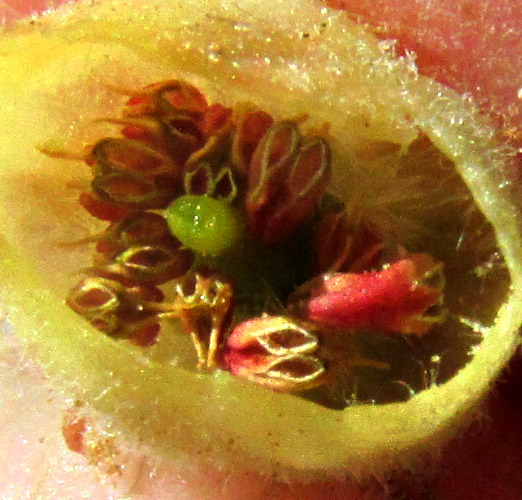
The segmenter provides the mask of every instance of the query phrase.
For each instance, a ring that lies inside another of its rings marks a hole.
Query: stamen
[[[330,151],[328,144],[322,138],[313,138],[301,145],[301,138],[296,124],[289,122],[281,122],[272,126],[257,147],[249,167],[246,201],[247,220],[250,231],[268,245],[275,245],[287,239],[306,219],[320,203],[329,181],[331,168]]]
[[[323,364],[319,358],[313,355],[319,348],[318,339],[308,330],[293,320],[285,317],[274,317],[266,316],[253,319],[239,325],[232,333],[228,340],[223,362],[224,367],[235,375],[278,391],[293,392],[308,390],[325,382],[326,371]]]
[[[114,263],[105,267],[106,271],[117,275],[121,274],[125,279],[134,281],[145,284],[150,284],[159,285],[183,276],[191,267],[194,261],[194,257],[191,251],[186,249],[171,249],[167,247],[147,245],[149,246],[132,246],[121,253],[114,258]]]
[[[153,180],[146,179],[130,172],[113,172],[106,175],[100,175],[94,178],[91,185],[94,194],[98,196],[101,200],[120,206],[138,209],[158,209],[165,208],[173,198],[174,194],[171,190],[163,188],[159,188]]]
[[[148,177],[156,175],[167,174],[179,177],[179,173],[180,167],[174,163],[171,159],[139,141],[123,138],[110,138],[101,140],[93,146],[91,154],[95,161],[95,171],[98,175],[102,175],[116,171],[131,171]]]
[[[300,315],[310,321],[336,328],[351,329],[375,329],[382,332],[423,335],[429,331],[435,318],[424,314],[441,300],[441,290],[423,284],[419,280],[430,269],[438,269],[443,265],[425,254],[411,254],[381,270],[363,273],[337,273],[316,278],[307,283],[291,296],[289,310]]]

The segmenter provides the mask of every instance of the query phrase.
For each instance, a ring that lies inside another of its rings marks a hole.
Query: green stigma
[[[207,196],[187,195],[176,198],[165,211],[165,217],[172,234],[181,241],[184,246],[198,253],[205,255],[214,255],[219,254],[232,247],[244,232],[244,226],[239,212],[229,202],[212,198]]]

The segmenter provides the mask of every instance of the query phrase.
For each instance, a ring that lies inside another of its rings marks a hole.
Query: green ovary
[[[178,198],[168,207],[164,214],[172,234],[187,247],[202,255],[214,255],[219,254],[231,248],[240,238],[244,230],[241,218],[237,210],[227,202],[204,196],[185,195]]]

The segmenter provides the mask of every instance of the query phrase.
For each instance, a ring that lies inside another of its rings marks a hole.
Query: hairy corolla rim
[[[276,2],[261,13],[259,3],[251,0],[241,3],[203,2],[194,13],[190,3],[167,8],[158,1],[161,17],[155,15],[153,2],[112,13],[113,4],[86,5],[68,15],[58,14],[32,26],[21,24],[12,29],[21,36],[6,41],[14,49],[33,47],[38,40],[41,45],[26,54],[36,71],[30,76],[4,58],[5,66],[13,69],[3,93],[7,101],[36,89],[36,97],[25,99],[17,112],[8,104],[3,111],[6,122],[19,128],[2,132],[4,137],[26,142],[16,162],[8,153],[2,162],[29,176],[49,165],[34,154],[33,145],[60,135],[73,120],[72,144],[81,119],[70,110],[86,104],[72,94],[80,86],[93,102],[86,119],[98,117],[114,104],[106,89],[98,96],[99,80],[129,86],[133,72],[149,70],[157,77],[178,71],[204,83],[220,97],[222,86],[236,99],[249,100],[256,86],[263,89],[259,104],[282,115],[309,113],[311,101],[315,120],[330,120],[334,147],[351,157],[350,151],[382,139],[407,146],[421,130],[455,165],[487,219],[494,225],[498,243],[510,273],[511,291],[472,361],[447,383],[424,391],[406,403],[381,406],[355,406],[344,412],[331,411],[287,395],[274,394],[226,376],[197,377],[183,369],[145,358],[140,351],[117,344],[78,322],[34,272],[35,246],[28,245],[30,233],[20,235],[20,220],[32,220],[40,205],[28,206],[25,219],[5,218],[14,203],[6,188],[0,195],[4,217],[1,267],[2,293],[10,320],[30,350],[66,389],[114,418],[115,422],[162,454],[175,459],[184,453],[239,469],[254,469],[291,478],[350,472],[356,476],[379,472],[391,464],[407,466],[425,451],[436,449],[473,413],[489,385],[518,344],[516,332],[521,320],[522,245],[516,205],[502,187],[501,168],[507,158],[486,121],[458,96],[434,82],[417,75],[407,61],[394,60],[369,34],[340,15],[307,3]],[[44,130],[45,117],[65,97],[72,100],[60,122]],[[74,81],[62,84],[55,72],[65,63]],[[19,180],[7,169],[0,174],[10,188]],[[348,83],[361,94],[360,101],[350,103],[347,95],[354,94]],[[26,262],[18,250],[21,246],[33,256]],[[344,132],[347,128],[364,132],[347,138]],[[43,96],[43,109],[29,109]],[[34,131],[22,128],[34,116]],[[354,60],[365,70],[350,72]],[[37,61],[43,55],[49,68]],[[51,215],[60,215],[67,203]],[[60,190],[51,183],[48,190]]]

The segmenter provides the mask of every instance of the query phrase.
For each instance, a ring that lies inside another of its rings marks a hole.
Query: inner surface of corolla
[[[384,44],[340,14],[306,3],[278,2],[267,7],[247,1],[175,5],[114,2],[83,6],[11,28],[10,54],[1,62],[9,72],[2,90],[2,164],[0,194],[3,239],[2,292],[11,321],[34,355],[74,397],[111,416],[120,427],[171,458],[193,452],[224,465],[292,475],[348,470],[354,474],[377,471],[389,463],[409,463],[418,453],[453,434],[457,425],[472,411],[516,345],[521,253],[519,228],[509,183],[499,173],[511,153],[498,145],[494,132],[469,102],[416,72],[413,60],[394,58],[392,44]]]

